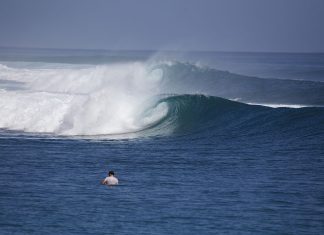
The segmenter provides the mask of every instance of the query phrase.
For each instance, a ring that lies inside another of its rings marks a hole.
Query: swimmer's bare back
[[[101,181],[101,184],[111,186],[119,185],[117,184],[119,183],[117,178],[114,176],[114,172],[112,171],[109,172],[107,177]]]

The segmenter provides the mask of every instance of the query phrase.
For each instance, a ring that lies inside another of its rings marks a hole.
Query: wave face
[[[324,108],[318,107],[296,108],[274,108],[257,105],[250,105],[217,97],[198,95],[182,95],[178,96],[172,96],[162,99],[160,102],[168,104],[168,112],[159,123],[147,129],[159,134],[174,133],[174,134],[203,133],[205,138],[216,136],[228,136],[229,134],[235,136],[256,136],[257,138],[261,135],[284,134],[286,138],[306,136],[323,135],[324,125]]]
[[[285,80],[281,79],[263,79],[256,77],[246,76],[235,74],[229,72],[216,70],[211,68],[194,65],[187,63],[174,63],[172,64],[163,64],[159,66],[163,69],[165,78],[164,83],[168,90],[175,93],[186,94],[203,94],[238,100],[243,102],[273,104],[294,104],[314,106],[315,105],[324,106],[324,82],[314,81]]]
[[[124,137],[151,136],[200,132],[216,133],[239,130],[243,133],[257,133],[260,129],[273,128],[277,125],[293,128],[305,125],[310,117],[317,117],[316,121],[318,125],[323,126],[323,108],[317,107],[298,109],[274,108],[244,104],[249,102],[280,105],[284,104],[310,106],[324,106],[324,83],[319,82],[264,79],[244,76],[187,63],[173,62],[130,62],[95,65],[18,62],[14,65],[0,65],[0,128],[10,130],[38,133],[49,133],[57,135],[77,136],[81,135],[94,136],[120,136]],[[291,124],[291,117],[298,121]],[[230,101],[234,99],[241,102]]]

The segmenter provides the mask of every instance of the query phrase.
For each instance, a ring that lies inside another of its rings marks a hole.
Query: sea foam
[[[19,82],[21,85],[18,89],[10,90],[3,85],[0,91],[0,115],[7,118],[0,118],[0,128],[15,130],[21,130],[29,132],[47,132],[65,135],[88,135],[115,134],[138,131],[149,126],[167,114],[167,107],[162,105],[152,106],[155,95],[159,94],[159,85],[163,76],[162,70],[152,69],[143,63],[126,63],[122,64],[116,64],[92,66],[86,66],[79,68],[40,68],[11,68],[4,65],[0,65],[0,80],[5,81]],[[146,110],[151,107],[150,113]]]

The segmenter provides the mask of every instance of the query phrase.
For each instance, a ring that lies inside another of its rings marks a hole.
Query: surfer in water
[[[118,179],[114,176],[114,174],[115,176],[114,171],[109,171],[108,176],[103,180],[100,182],[104,185],[108,185],[110,186],[114,185],[118,185]]]

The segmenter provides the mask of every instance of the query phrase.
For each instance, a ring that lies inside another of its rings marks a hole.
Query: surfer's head
[[[109,171],[108,176],[112,176],[113,175],[114,177],[114,171]]]

